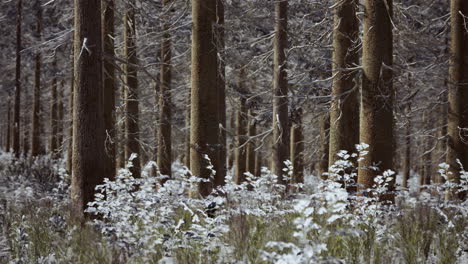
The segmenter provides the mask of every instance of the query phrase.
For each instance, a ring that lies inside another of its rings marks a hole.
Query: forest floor
[[[0,263],[461,263],[468,263],[468,202],[445,202],[441,194],[445,186],[433,186],[419,194],[399,190],[395,205],[386,205],[375,199],[351,196],[334,182],[321,180],[306,174],[307,181],[300,192],[293,192],[284,197],[281,185],[277,184],[276,177],[263,168],[262,177],[252,179],[250,185],[234,185],[229,176],[222,190],[223,196],[211,196],[205,199],[190,198],[187,194],[199,179],[195,177],[187,178],[188,170],[176,162],[173,167],[174,177],[155,191],[159,179],[145,175],[150,167],[145,167],[142,179],[134,179],[126,169],[121,170],[114,182],[107,181],[99,188],[100,194],[90,208],[89,213],[99,215],[98,219],[81,226],[71,224],[69,213],[69,179],[62,160],[52,161],[48,157],[14,160],[9,153],[0,153]],[[383,192],[392,174],[386,174],[376,180],[375,192]]]

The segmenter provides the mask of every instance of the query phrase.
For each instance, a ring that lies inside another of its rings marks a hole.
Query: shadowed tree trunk
[[[22,0],[17,0],[17,7],[16,30],[16,58],[15,81],[15,96],[14,107],[13,130],[13,150],[17,159],[20,155],[20,124],[21,86],[21,51],[22,47],[21,40],[22,35],[21,31],[22,15]]]
[[[468,15],[468,2],[461,0],[452,0],[450,8],[451,17],[450,50],[450,54],[448,84],[448,124],[447,129],[448,137],[446,161],[450,166],[449,180],[454,183],[460,183],[460,167],[457,161],[458,158],[466,170],[468,167],[468,146],[462,142],[468,138],[468,107],[466,103],[468,99],[467,85],[468,79],[468,74],[466,73],[468,69],[467,61],[468,51],[468,34],[465,29],[466,16]],[[454,190],[447,191],[446,198],[448,200],[458,198]]]
[[[391,21],[393,5],[392,0],[365,0],[365,6],[363,48],[363,55],[362,59],[363,73],[361,100],[360,123],[360,142],[365,143],[369,145],[368,154],[363,157],[359,163],[358,178],[358,184],[362,190],[372,187],[375,177],[387,170],[394,169],[393,162],[395,150],[393,106],[394,96],[392,80],[393,50],[392,42],[393,42]],[[393,201],[393,194],[394,178],[390,184],[390,190],[384,199]],[[378,170],[373,169],[374,164],[378,166]]]
[[[287,46],[287,14],[288,0],[281,0],[276,2],[275,3],[275,28],[274,51],[274,56],[273,107],[273,140],[272,173],[278,176],[278,182],[287,185],[287,182],[283,179],[284,173],[283,168],[285,167],[284,163],[289,157],[288,153],[289,149],[288,145],[289,141],[288,108],[288,97],[287,64],[286,52]]]
[[[10,142],[11,138],[11,97],[9,93],[8,97],[7,110],[7,114],[6,137],[5,148],[7,152],[10,152],[11,148]]]
[[[94,199],[95,187],[103,182],[104,178],[108,176],[103,165],[105,157],[105,138],[104,119],[102,103],[103,102],[102,51],[101,6],[101,0],[75,0],[75,18],[74,51],[75,63],[74,74],[75,82],[73,136],[73,156],[71,193],[72,215],[74,219],[83,221],[87,204]]]
[[[333,55],[333,68],[332,72],[333,76],[332,94],[332,98],[330,110],[330,135],[329,166],[333,165],[339,158],[336,154],[341,150],[345,150],[351,153],[355,151],[355,145],[359,143],[359,118],[358,91],[355,79],[356,71],[348,69],[359,64],[357,43],[359,31],[359,22],[356,16],[356,9],[358,2],[355,0],[340,1],[342,3],[335,5],[334,16]]]
[[[63,135],[64,131],[63,127],[64,115],[63,97],[64,83],[63,81],[60,81],[60,85],[57,92],[58,97],[57,104],[58,102],[57,109],[57,147],[59,152],[61,153],[63,148],[62,143],[63,145]]]
[[[227,154],[228,158],[227,165],[229,170],[232,169],[234,163],[235,151],[234,142],[235,144],[235,136],[233,132],[235,131],[235,117],[236,115],[234,110],[233,109],[230,115],[230,119],[229,122],[230,126],[229,126],[231,134],[230,132],[230,134],[231,140],[228,146],[228,149]]]
[[[69,117],[68,138],[67,157],[67,161],[66,165],[67,169],[67,172],[71,174],[72,172],[72,163],[73,157],[72,159],[73,151],[73,126],[74,120],[73,122],[74,114],[74,88],[75,84],[74,75],[75,64],[74,53],[74,43],[72,43],[71,52],[71,70],[72,68],[70,85],[69,98],[69,111],[68,113]]]
[[[185,165],[189,170],[190,168],[190,89],[188,92],[186,108],[185,121],[186,130],[185,133]]]
[[[304,154],[304,141],[302,119],[302,108],[298,108],[293,114],[291,129],[290,156],[292,157],[290,158],[293,168],[292,174],[293,178],[291,179],[292,183],[304,183],[304,158],[303,160]]]
[[[219,105],[219,95],[217,91],[218,70],[217,51],[215,32],[213,26],[216,22],[216,6],[217,0],[192,0],[192,57],[191,78],[192,82],[191,101],[191,149],[190,153],[191,161],[191,168],[193,175],[206,179],[212,179],[208,182],[203,182],[199,183],[198,190],[202,196],[206,196],[211,193],[213,187],[212,172],[208,167],[208,162],[207,157],[210,159],[215,171],[219,171],[219,153],[218,148],[220,143],[219,130],[219,116],[217,112]]]
[[[236,123],[236,133],[235,158],[234,162],[235,172],[234,176],[236,184],[240,184],[245,181],[246,163],[246,145],[245,147],[247,133],[246,129],[247,125],[246,118],[247,114],[246,105],[246,99],[244,95],[241,95],[239,99],[239,105],[237,110]],[[242,78],[245,77],[241,75],[241,80],[239,81],[243,83]],[[240,87],[244,86],[240,83]]]
[[[125,91],[126,109],[126,136],[125,157],[129,158],[131,154],[135,153],[137,155],[135,159],[132,160],[134,166],[129,169],[134,177],[140,177],[140,172],[141,168],[140,161],[139,130],[139,114],[138,91],[137,66],[136,41],[135,11],[134,8],[135,0],[131,0],[127,5],[124,21],[124,28],[125,26],[124,35],[125,43],[124,52],[126,60],[125,69],[125,81],[126,87]]]
[[[44,153],[41,152],[42,148],[40,140],[41,129],[40,118],[40,113],[41,103],[40,99],[41,87],[41,54],[39,50],[35,55],[34,87],[33,96],[32,126],[31,131],[31,156],[34,157]],[[41,41],[42,27],[42,8],[40,0],[36,0],[34,7],[36,11],[36,25],[35,36],[37,41]]]
[[[402,172],[403,170],[402,188],[407,189],[408,189],[408,181],[410,176],[411,166],[411,131],[412,127],[411,116],[410,117],[411,112],[411,108],[409,103],[408,103],[405,108],[407,122],[405,126],[405,138],[404,136],[405,147],[403,159],[403,166]]]
[[[170,177],[172,176],[171,167],[172,163],[171,126],[172,119],[171,108],[171,83],[172,79],[171,62],[171,37],[169,31],[169,24],[166,23],[163,28],[164,31],[163,36],[161,52],[161,66],[160,81],[159,106],[159,111],[160,115],[159,119],[158,148],[158,160],[157,158],[158,167],[162,175]],[[163,0],[163,4],[166,8],[172,0]]]
[[[106,134],[105,148],[106,153],[104,166],[108,172],[107,175],[112,175],[113,179],[116,171],[115,142],[116,138],[115,119],[115,96],[116,92],[114,61],[113,57],[115,56],[114,47],[114,39],[115,35],[114,20],[115,4],[114,0],[106,0],[102,2],[103,20],[103,53],[104,51],[103,70],[104,87],[103,96],[103,105],[104,123]]]
[[[329,172],[328,171],[329,157],[329,138],[330,120],[329,113],[325,112],[327,113],[322,113],[320,116],[319,124],[320,130],[320,145],[319,160],[317,166],[317,170],[318,176],[322,178],[322,179],[326,179],[329,177],[323,173]]]

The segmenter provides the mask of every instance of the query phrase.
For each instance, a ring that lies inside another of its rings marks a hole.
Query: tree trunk
[[[186,130],[185,133],[185,165],[189,170],[190,168],[190,127],[191,123],[190,118],[190,89],[188,92],[186,108],[185,121]]]
[[[293,168],[292,174],[293,178],[291,179],[292,183],[304,183],[304,158],[303,160],[304,154],[304,140],[302,122],[302,110],[300,107],[294,114],[293,123],[291,127],[291,131],[290,154],[291,158],[290,158]]]
[[[236,137],[235,160],[234,162],[235,172],[234,176],[236,184],[240,184],[245,181],[246,163],[246,145],[245,147],[246,140],[246,136],[247,132],[246,129],[247,125],[246,118],[247,113],[246,106],[246,99],[242,94],[239,100],[239,108],[237,109],[236,124]]]
[[[358,92],[357,85],[355,81],[356,71],[348,69],[359,64],[357,41],[359,37],[359,23],[356,14],[356,8],[359,3],[355,0],[345,0],[335,6],[334,21],[333,50],[333,68],[332,72],[333,76],[332,94],[332,98],[330,110],[330,133],[329,166],[333,165],[339,158],[337,154],[340,150],[345,150],[351,153],[355,151],[355,145],[359,143],[359,115]]]
[[[60,80],[60,86],[58,87],[57,96],[58,94],[57,107],[57,147],[59,152],[61,153],[63,148],[62,146],[63,142],[63,123],[64,115],[63,110],[64,112],[63,100],[63,96],[64,82]]]
[[[392,81],[393,50],[392,43],[393,42],[391,21],[393,4],[392,0],[365,0],[365,6],[363,48],[363,56],[362,60],[363,72],[360,119],[360,142],[369,144],[368,155],[363,157],[359,163],[358,178],[358,184],[361,190],[369,189],[374,183],[374,178],[385,171],[393,168],[393,162],[395,150],[393,106],[394,96]],[[384,199],[393,201],[393,194],[394,178],[390,183],[390,190]],[[379,166],[377,171],[371,167],[375,165]]]
[[[124,32],[125,46],[124,51],[126,60],[125,68],[126,78],[125,100],[126,98],[126,140],[125,157],[128,158],[133,153],[137,155],[135,159],[133,159],[133,167],[129,168],[134,177],[140,177],[140,172],[141,168],[140,161],[139,130],[139,113],[138,90],[137,68],[136,39],[135,12],[134,8],[135,0],[133,0],[128,3],[124,21],[125,28]]]
[[[57,102],[57,88],[58,84],[56,75],[54,75],[52,79],[51,94],[51,99],[50,104],[51,102],[50,113],[50,130],[49,147],[49,151],[51,155],[55,158],[55,156],[58,150],[57,141],[57,134],[58,130],[57,121],[58,121],[57,114],[58,114],[57,107],[58,103]],[[56,63],[57,58],[55,57],[54,57],[52,65],[53,71],[57,71],[57,61]]]
[[[192,81],[191,104],[191,168],[193,175],[206,179],[210,179],[215,176],[208,167],[209,164],[206,155],[211,161],[215,171],[219,171],[218,152],[220,141],[219,133],[218,106],[219,95],[217,91],[218,68],[216,39],[213,26],[216,22],[216,6],[217,0],[192,0],[192,58],[191,77]],[[203,196],[210,194],[213,187],[212,179],[210,182],[201,182],[198,189],[199,193]]]
[[[255,115],[251,106],[247,114],[248,123],[247,128],[248,126],[247,133],[247,137],[249,141],[246,146],[246,171],[251,173],[254,176],[259,176],[256,172],[255,168],[256,164],[255,165],[256,159],[256,154],[255,147],[256,149],[255,139],[252,138],[256,136],[256,122]]]
[[[72,173],[73,147],[73,126],[74,120],[73,122],[74,114],[73,110],[74,108],[74,88],[75,84],[74,75],[75,64],[74,53],[74,45],[73,43],[71,50],[72,55],[71,58],[71,68],[72,68],[70,85],[69,98],[69,114],[68,112],[69,118],[68,137],[67,158],[67,164],[66,162],[67,171],[70,175]]]
[[[328,172],[329,156],[329,136],[330,122],[330,118],[329,113],[322,113],[320,117],[319,123],[320,131],[320,151],[319,155],[321,155],[318,162],[317,166],[317,170],[318,176],[324,180],[328,178],[328,176],[324,173]]]
[[[104,54],[103,65],[104,75],[103,77],[104,81],[103,102],[104,124],[106,135],[105,147],[106,153],[104,166],[108,172],[107,175],[112,175],[113,180],[116,170],[115,144],[116,139],[115,118],[115,97],[116,91],[114,61],[113,57],[115,56],[114,47],[114,39],[115,35],[114,22],[115,0],[106,0],[102,2],[103,20],[103,50]]]
[[[75,0],[75,28],[74,43],[75,65],[74,72],[75,82],[73,136],[73,156],[71,193],[72,215],[76,220],[83,221],[87,204],[94,199],[96,185],[101,184],[104,178],[108,176],[105,169],[102,165],[105,158],[105,136],[103,108],[102,104],[103,100],[102,51],[101,6],[101,0]]]
[[[42,148],[40,140],[41,129],[40,118],[40,112],[41,104],[40,100],[41,86],[41,54],[39,50],[35,55],[34,89],[33,94],[33,110],[32,117],[31,140],[31,156],[34,157],[44,153],[41,152]],[[42,8],[40,0],[36,0],[34,7],[36,11],[36,38],[38,42],[41,41],[42,27]]]
[[[405,108],[407,122],[405,126],[405,135],[404,139],[405,145],[405,149],[403,159],[403,171],[402,188],[404,189],[408,189],[408,181],[410,176],[411,166],[411,131],[412,127],[411,116],[410,117],[411,112],[411,108],[409,103],[408,103]]]
[[[224,24],[225,20],[224,15],[224,5],[223,0],[216,0],[216,8],[217,22],[216,26],[215,39],[220,59],[218,64],[217,77],[218,108],[219,132],[220,141],[218,163],[219,163],[218,168],[214,181],[214,187],[224,185],[227,171],[227,165],[226,130],[226,114],[225,73],[225,39],[224,41],[225,35]]]
[[[165,23],[163,30],[164,30],[161,51],[161,68],[160,79],[159,108],[160,117],[159,118],[158,149],[158,160],[157,158],[158,167],[162,175],[168,176],[170,178],[172,176],[171,167],[172,163],[171,126],[172,119],[171,108],[171,83],[172,79],[171,62],[171,37],[169,33],[169,24]],[[172,0],[163,0],[163,4],[166,8]]]
[[[228,155],[227,167],[228,165],[228,170],[232,169],[233,165],[234,165],[235,151],[234,142],[235,144],[235,136],[233,132],[235,131],[235,118],[236,114],[235,110],[232,110],[231,113],[229,122],[230,126],[229,128],[231,133],[230,134],[231,139],[229,144],[228,146],[227,157]]]
[[[446,161],[450,166],[449,180],[454,183],[460,183],[460,167],[457,162],[458,158],[466,170],[468,163],[467,147],[463,142],[466,138],[468,134],[466,127],[468,126],[468,108],[465,103],[468,99],[468,92],[465,91],[468,87],[467,83],[468,79],[466,58],[468,50],[468,34],[465,29],[465,20],[464,16],[468,16],[468,2],[461,0],[452,0],[450,9],[451,11],[451,34],[449,70],[448,91],[448,124],[447,128],[448,138]],[[455,190],[450,190],[446,195],[446,200],[456,199]]]
[[[288,153],[289,149],[288,145],[289,141],[288,108],[288,99],[287,62],[286,54],[287,44],[287,14],[288,0],[283,0],[275,2],[275,28],[274,51],[274,57],[273,108],[273,146],[272,169],[272,173],[278,176],[278,182],[287,186],[287,183],[283,177],[284,173],[283,168],[285,167],[284,163],[289,157]]]
[[[17,7],[16,30],[16,58],[15,81],[15,96],[14,107],[13,130],[13,150],[17,159],[20,155],[20,124],[21,86],[21,51],[22,47],[21,40],[22,32],[21,34],[22,12],[22,0],[17,0]]]
[[[11,148],[10,141],[11,143],[11,97],[9,94],[8,98],[7,109],[7,120],[6,131],[7,129],[6,136],[6,144],[5,146],[6,152],[10,152]]]

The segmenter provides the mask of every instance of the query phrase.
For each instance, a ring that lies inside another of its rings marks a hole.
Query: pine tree
[[[41,154],[41,148],[42,150],[40,139],[41,126],[40,121],[40,115],[41,103],[40,99],[41,89],[41,54],[38,50],[35,55],[34,87],[33,96],[32,126],[31,131],[31,156],[35,157]],[[41,39],[42,29],[42,8],[40,0],[36,0],[34,7],[36,11],[36,21],[35,36],[38,41],[42,40]]]

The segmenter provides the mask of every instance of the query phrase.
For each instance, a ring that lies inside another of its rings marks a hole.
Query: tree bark
[[[283,168],[285,167],[284,163],[289,157],[288,153],[289,149],[288,145],[289,141],[288,108],[288,99],[287,62],[286,54],[287,44],[287,14],[288,0],[281,0],[276,2],[275,3],[275,28],[274,51],[274,62],[273,101],[273,145],[272,168],[272,173],[278,176],[278,182],[287,186],[287,183],[283,177],[284,173]]]
[[[292,174],[293,178],[291,180],[292,183],[304,183],[304,161],[303,157],[304,153],[304,141],[302,119],[302,108],[298,108],[294,114],[291,127],[291,131],[290,154],[291,158],[290,158],[293,168]]]
[[[328,176],[324,173],[328,172],[329,156],[329,136],[330,122],[330,118],[329,113],[322,113],[320,117],[319,123],[320,131],[320,155],[317,166],[317,172],[319,177],[324,180],[328,178]]]
[[[66,162],[67,171],[70,175],[72,173],[73,155],[73,126],[74,120],[73,122],[74,114],[74,89],[75,85],[74,74],[75,65],[74,52],[74,43],[72,44],[71,53],[72,53],[71,60],[71,70],[72,68],[70,84],[69,99],[69,113],[68,111],[69,119],[68,137],[67,158],[67,164]]]
[[[21,52],[22,46],[21,42],[22,32],[21,33],[22,27],[21,28],[22,18],[22,0],[17,0],[17,6],[16,29],[16,57],[15,80],[15,96],[14,107],[13,130],[13,150],[16,158],[19,158],[20,154],[20,129],[21,91]]]
[[[333,165],[339,158],[337,154],[340,150],[345,150],[351,153],[355,151],[355,145],[359,143],[359,110],[357,85],[355,81],[356,71],[348,68],[354,67],[359,64],[357,40],[358,42],[359,24],[356,14],[357,0],[336,1],[342,3],[335,5],[334,16],[333,55],[333,71],[332,98],[330,110],[330,135],[329,166]]]
[[[405,126],[405,135],[404,139],[405,145],[405,149],[403,159],[403,169],[402,188],[404,189],[408,189],[408,181],[410,176],[411,166],[411,131],[412,123],[410,113],[411,115],[411,108],[409,103],[408,103],[405,108],[407,122]]]
[[[254,176],[259,176],[256,171],[256,163],[255,165],[256,159],[256,150],[255,152],[256,143],[255,145],[256,140],[252,138],[256,136],[256,122],[255,115],[251,106],[247,114],[247,119],[248,123],[247,128],[248,126],[247,133],[247,137],[249,141],[246,146],[246,171],[251,173]]]
[[[449,70],[448,91],[448,124],[447,129],[448,137],[446,161],[450,166],[449,180],[454,183],[460,183],[460,167],[456,160],[458,159],[467,170],[468,160],[468,146],[462,142],[467,139],[468,135],[467,129],[468,125],[468,106],[465,105],[468,98],[467,86],[468,78],[467,69],[468,43],[468,34],[465,29],[465,18],[468,14],[468,2],[461,0],[452,0],[450,8],[451,18],[451,33]],[[457,197],[455,190],[449,190],[446,195],[446,200],[456,199]]]
[[[171,164],[172,166],[172,154],[171,133],[172,129],[171,96],[172,67],[171,64],[171,37],[169,31],[169,24],[165,23],[163,29],[164,30],[161,51],[161,68],[160,79],[159,108],[160,117],[159,118],[158,149],[158,160],[157,158],[158,167],[162,175],[172,177]],[[163,4],[166,8],[172,0],[163,0]]]
[[[49,148],[49,152],[55,159],[55,156],[58,150],[57,141],[57,135],[58,129],[57,123],[58,119],[57,116],[58,112],[57,105],[57,89],[58,83],[56,75],[55,74],[52,78],[51,94],[50,105],[50,129]],[[57,71],[57,59],[58,58],[54,57],[52,65],[53,71]]]
[[[113,58],[115,56],[114,45],[115,32],[114,25],[115,0],[106,0],[102,2],[102,7],[103,15],[102,19],[103,37],[102,35],[103,43],[103,50],[104,54],[103,65],[104,82],[103,101],[104,125],[106,133],[105,149],[106,153],[104,166],[108,172],[107,175],[112,175],[113,180],[116,170],[115,143],[116,139],[115,118],[115,99],[116,89],[114,64],[115,62]]]
[[[209,180],[209,182],[203,182],[199,183],[198,190],[202,196],[206,196],[210,194],[213,187],[212,171],[207,168],[209,164],[206,155],[211,161],[215,171],[219,171],[218,150],[220,142],[219,133],[219,116],[217,112],[219,104],[219,95],[217,91],[218,70],[217,51],[215,32],[213,26],[216,22],[216,0],[192,0],[192,57],[191,78],[192,82],[191,103],[191,168],[193,175]]]
[[[71,193],[72,215],[75,220],[83,221],[87,204],[94,199],[96,185],[101,184],[104,178],[108,176],[105,169],[102,165],[105,158],[105,138],[104,119],[102,103],[103,102],[102,49],[101,6],[101,0],[75,0],[75,19],[74,52],[75,63],[74,74],[75,82],[73,136],[73,156]]]
[[[140,177],[140,172],[141,168],[140,161],[139,130],[139,113],[138,90],[137,68],[136,66],[138,62],[137,60],[136,39],[135,12],[134,8],[135,0],[132,0],[127,4],[127,8],[124,20],[125,29],[124,32],[125,46],[124,50],[126,61],[125,68],[126,78],[125,100],[126,98],[126,136],[125,157],[128,158],[133,153],[137,155],[135,159],[133,159],[133,167],[129,168],[134,177]]]
[[[64,115],[63,110],[64,112],[63,100],[63,96],[64,82],[60,80],[60,86],[58,86],[57,101],[57,144],[58,152],[61,153],[63,148],[62,146],[63,142],[63,131],[64,133],[63,125]]]
[[[392,79],[393,51],[392,42],[393,42],[391,21],[393,4],[392,0],[365,0],[365,6],[363,48],[363,55],[362,59],[363,73],[361,100],[360,123],[360,142],[369,144],[368,153],[359,163],[358,178],[358,184],[361,191],[371,187],[374,183],[374,178],[385,171],[393,168],[393,162],[395,150],[393,106],[394,94]],[[393,194],[394,178],[390,183],[390,190],[384,199],[393,201]],[[372,168],[375,165],[379,167],[378,171]]]
[[[34,87],[33,96],[33,110],[32,117],[31,140],[31,156],[34,157],[43,154],[40,139],[41,130],[40,117],[40,113],[41,103],[40,99],[41,87],[41,54],[39,50],[35,55]],[[36,28],[35,32],[37,41],[41,41],[42,27],[42,7],[40,1],[36,0],[34,7],[36,11]]]
[[[7,114],[6,137],[6,141],[5,146],[6,152],[10,152],[11,150],[11,97],[9,94],[8,98],[7,109]]]
[[[247,114],[246,105],[246,99],[242,94],[239,100],[239,105],[237,110],[236,123],[236,140],[235,157],[234,164],[235,172],[234,176],[236,184],[240,184],[245,181],[246,163],[246,137],[247,133],[246,129],[247,125],[246,118]],[[241,75],[241,78],[245,77]],[[239,81],[242,82],[242,80]]]

